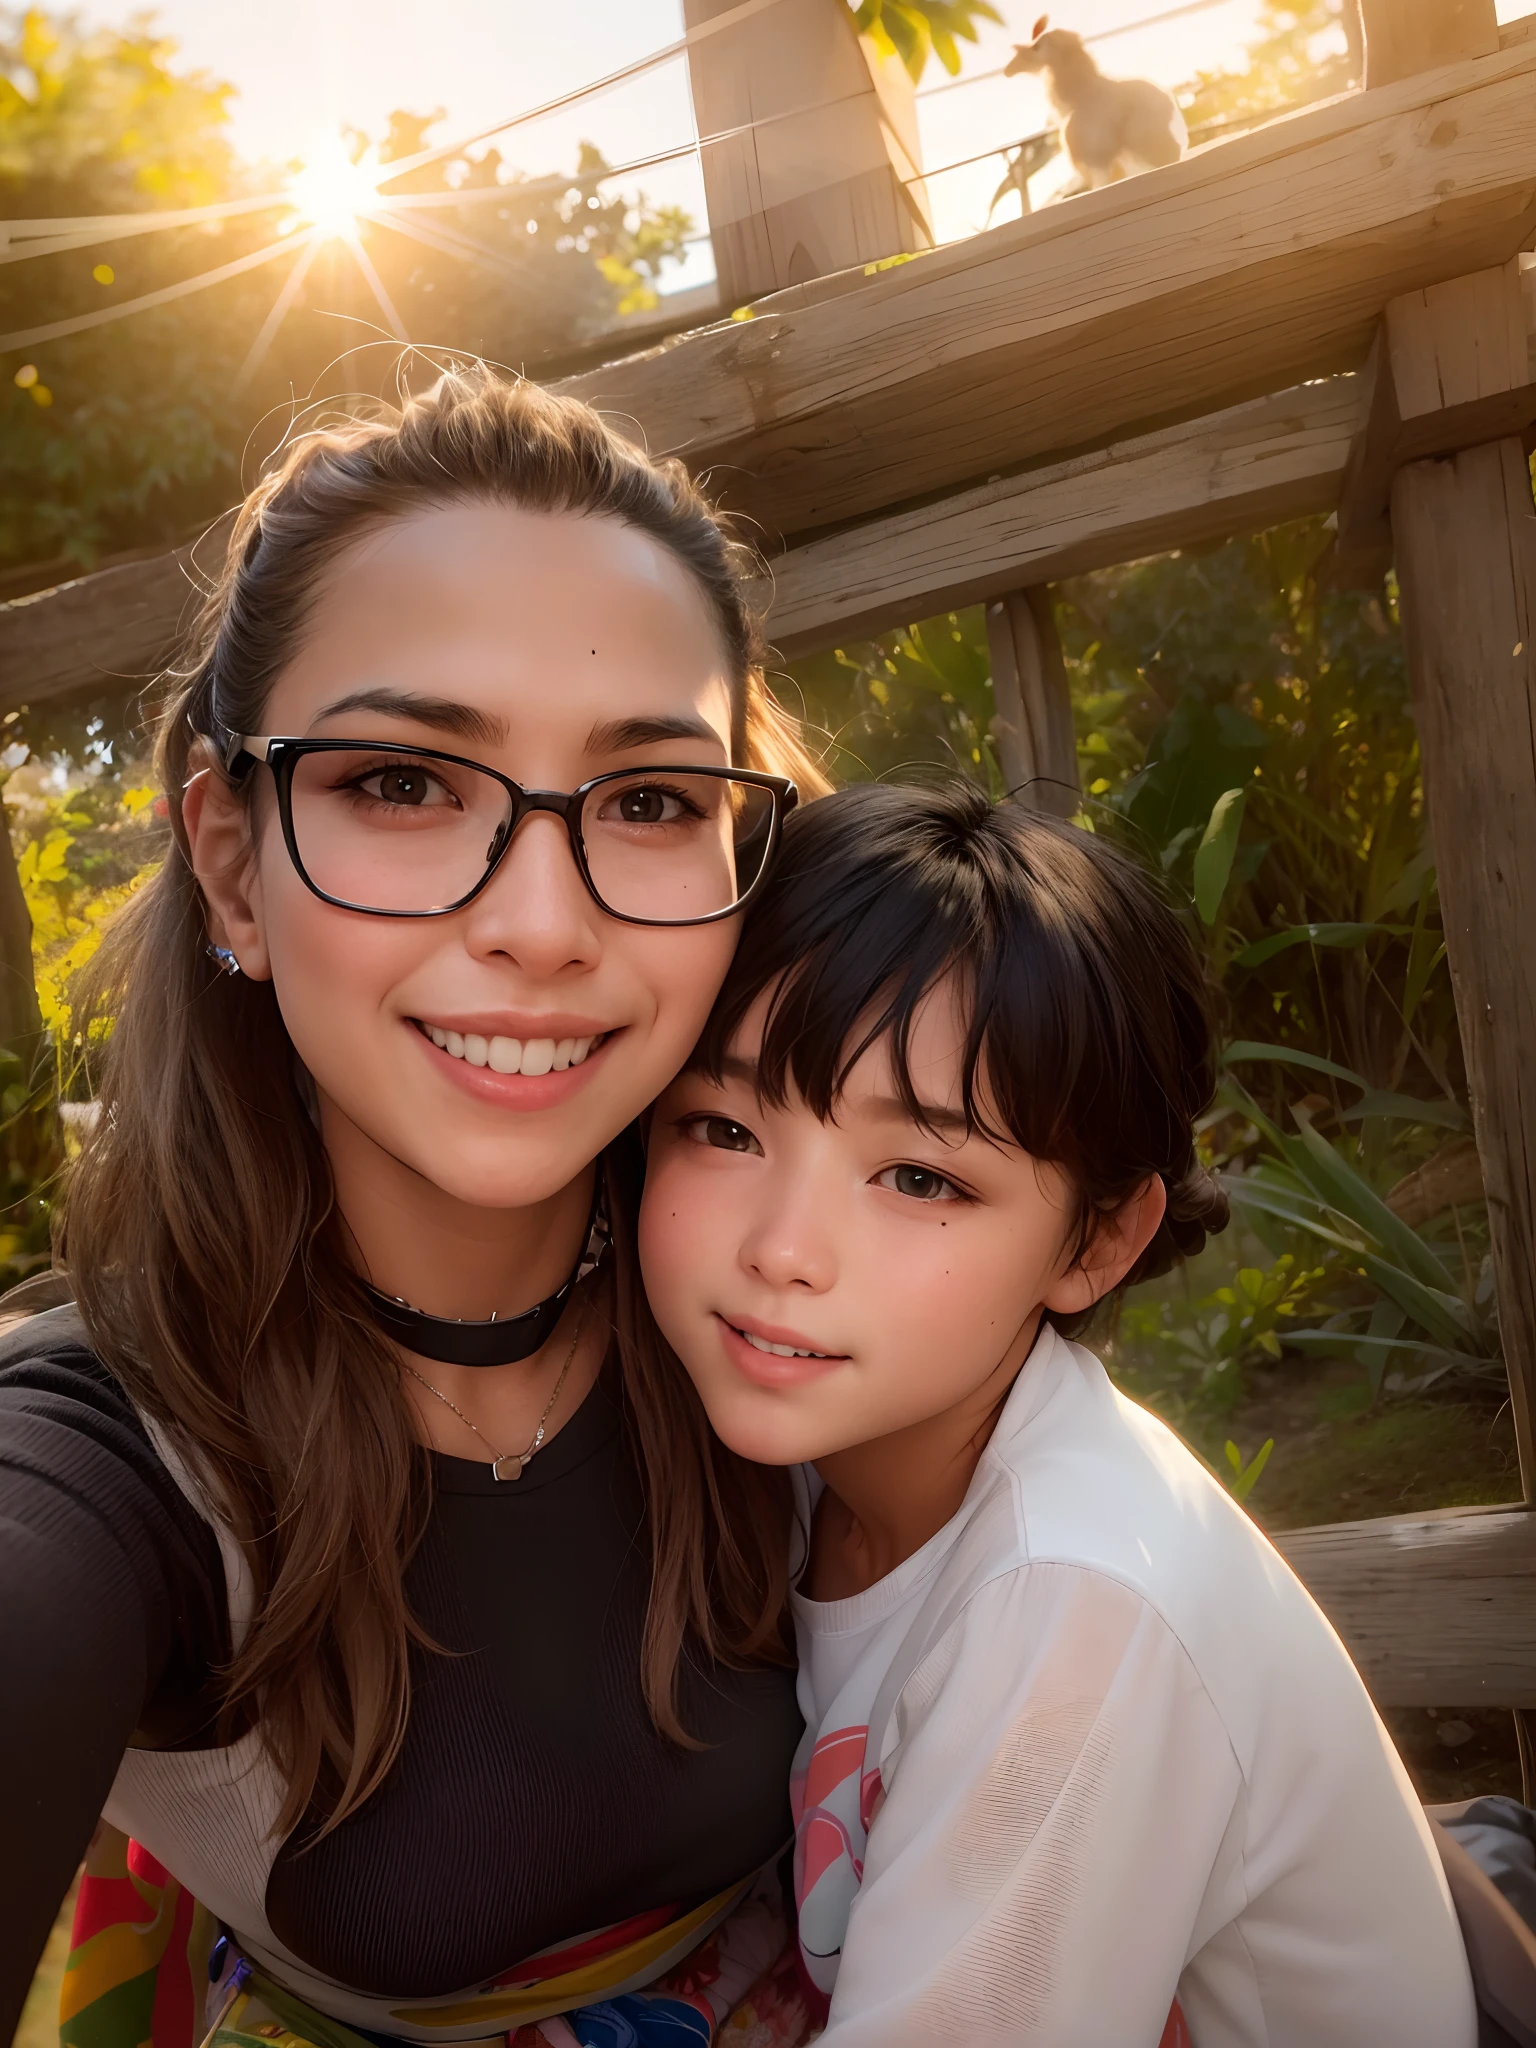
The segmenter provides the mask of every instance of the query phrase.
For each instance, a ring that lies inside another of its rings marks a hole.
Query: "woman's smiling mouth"
[[[535,1077],[581,1065],[592,1051],[603,1043],[608,1034],[600,1032],[583,1036],[520,1038],[502,1035],[488,1036],[458,1032],[417,1019],[419,1029],[449,1057],[505,1075],[522,1074]]]

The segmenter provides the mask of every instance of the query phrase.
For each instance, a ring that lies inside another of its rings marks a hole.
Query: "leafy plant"
[[[920,81],[930,53],[935,55],[952,76],[960,69],[959,41],[976,42],[978,21],[1002,22],[1003,18],[989,0],[862,0],[855,7],[855,22],[860,33],[869,37],[881,54],[898,56],[915,83]]]
[[[1396,1212],[1361,1164],[1365,1145],[1357,1137],[1330,1144],[1303,1103],[1291,1105],[1295,1136],[1283,1132],[1229,1073],[1223,1096],[1259,1135],[1263,1149],[1251,1166],[1226,1178],[1233,1204],[1258,1236],[1276,1244],[1299,1237],[1325,1248],[1322,1277],[1332,1284],[1337,1306],[1308,1327],[1290,1329],[1286,1342],[1291,1350],[1354,1358],[1363,1366],[1373,1395],[1382,1389],[1419,1391],[1452,1372],[1464,1379],[1498,1381],[1503,1373],[1488,1258],[1471,1256],[1464,1226],[1448,1239],[1413,1228]],[[1387,1121],[1395,1112],[1377,1103],[1372,1114]],[[1420,1108],[1403,1102],[1395,1114]],[[1350,1078],[1370,1097],[1359,1076]]]
[[[1240,1502],[1245,1501],[1262,1474],[1274,1449],[1275,1441],[1272,1437],[1265,1441],[1254,1458],[1245,1463],[1237,1443],[1229,1438],[1224,1445],[1224,1452],[1231,1475],[1228,1485],[1233,1497]]]

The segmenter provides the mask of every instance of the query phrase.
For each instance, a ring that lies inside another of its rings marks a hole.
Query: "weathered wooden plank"
[[[921,186],[906,183],[920,170],[913,82],[897,60],[883,61],[859,35],[844,0],[781,0],[779,4],[695,45],[689,56],[690,87],[699,135],[721,137],[701,150],[707,210],[723,305],[728,309],[819,276],[933,244],[932,230],[920,205]],[[683,0],[689,29],[714,20],[734,7],[736,0]]]
[[[190,545],[171,553],[105,570],[0,606],[0,707],[13,708],[147,681],[163,666],[185,621],[196,613],[198,586],[193,582]]]
[[[1412,463],[1398,472],[1392,488],[1391,519],[1408,663],[1448,951],[1485,1187],[1503,1348],[1527,1498],[1536,1495],[1536,1010],[1536,514],[1522,442],[1507,438],[1440,461]]]
[[[1010,477],[802,545],[773,561],[765,597],[769,637],[786,657],[996,596],[1021,585],[1043,583],[1331,508],[1336,500],[1356,414],[1358,378],[1345,376],[1283,393],[1061,463]]]
[[[1451,453],[1487,441],[1525,433],[1536,421],[1536,335],[1530,331],[1530,307],[1516,259],[1509,263],[1401,296],[1388,304],[1364,373],[1360,416],[1340,496],[1336,553],[1330,575],[1334,582],[1368,584],[1378,582],[1392,555],[1387,510],[1393,475],[1407,462]]]
[[[1008,592],[987,607],[986,624],[996,711],[994,730],[1005,786],[1025,806],[1057,816],[1070,816],[1079,807],[1079,784],[1071,698],[1050,591],[1038,585]]]
[[[1386,1706],[1536,1707],[1536,1516],[1521,1507],[1500,1510],[1458,1510],[1415,1517],[1337,1524],[1281,1534],[1274,1541],[1340,1634],[1378,1703]]]
[[[1060,451],[1099,444],[1139,423],[1186,416],[1361,362],[1383,305],[1401,292],[1510,258],[1536,225],[1536,47],[1526,44],[1301,112],[1153,171],[883,272],[863,289],[701,333],[567,381],[563,387],[640,422],[652,450],[677,453],[705,470],[772,536],[809,532]]]

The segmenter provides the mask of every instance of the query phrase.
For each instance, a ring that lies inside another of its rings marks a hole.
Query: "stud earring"
[[[217,945],[210,941],[205,944],[204,950],[207,956],[215,961],[223,972],[232,977],[241,974],[240,964],[230,948]]]

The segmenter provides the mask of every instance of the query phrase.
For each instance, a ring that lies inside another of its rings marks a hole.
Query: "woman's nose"
[[[572,966],[593,966],[602,952],[604,916],[581,879],[565,824],[554,815],[535,813],[523,820],[490,883],[468,908],[467,941],[471,952],[481,957],[506,955],[531,975],[547,977]]]

